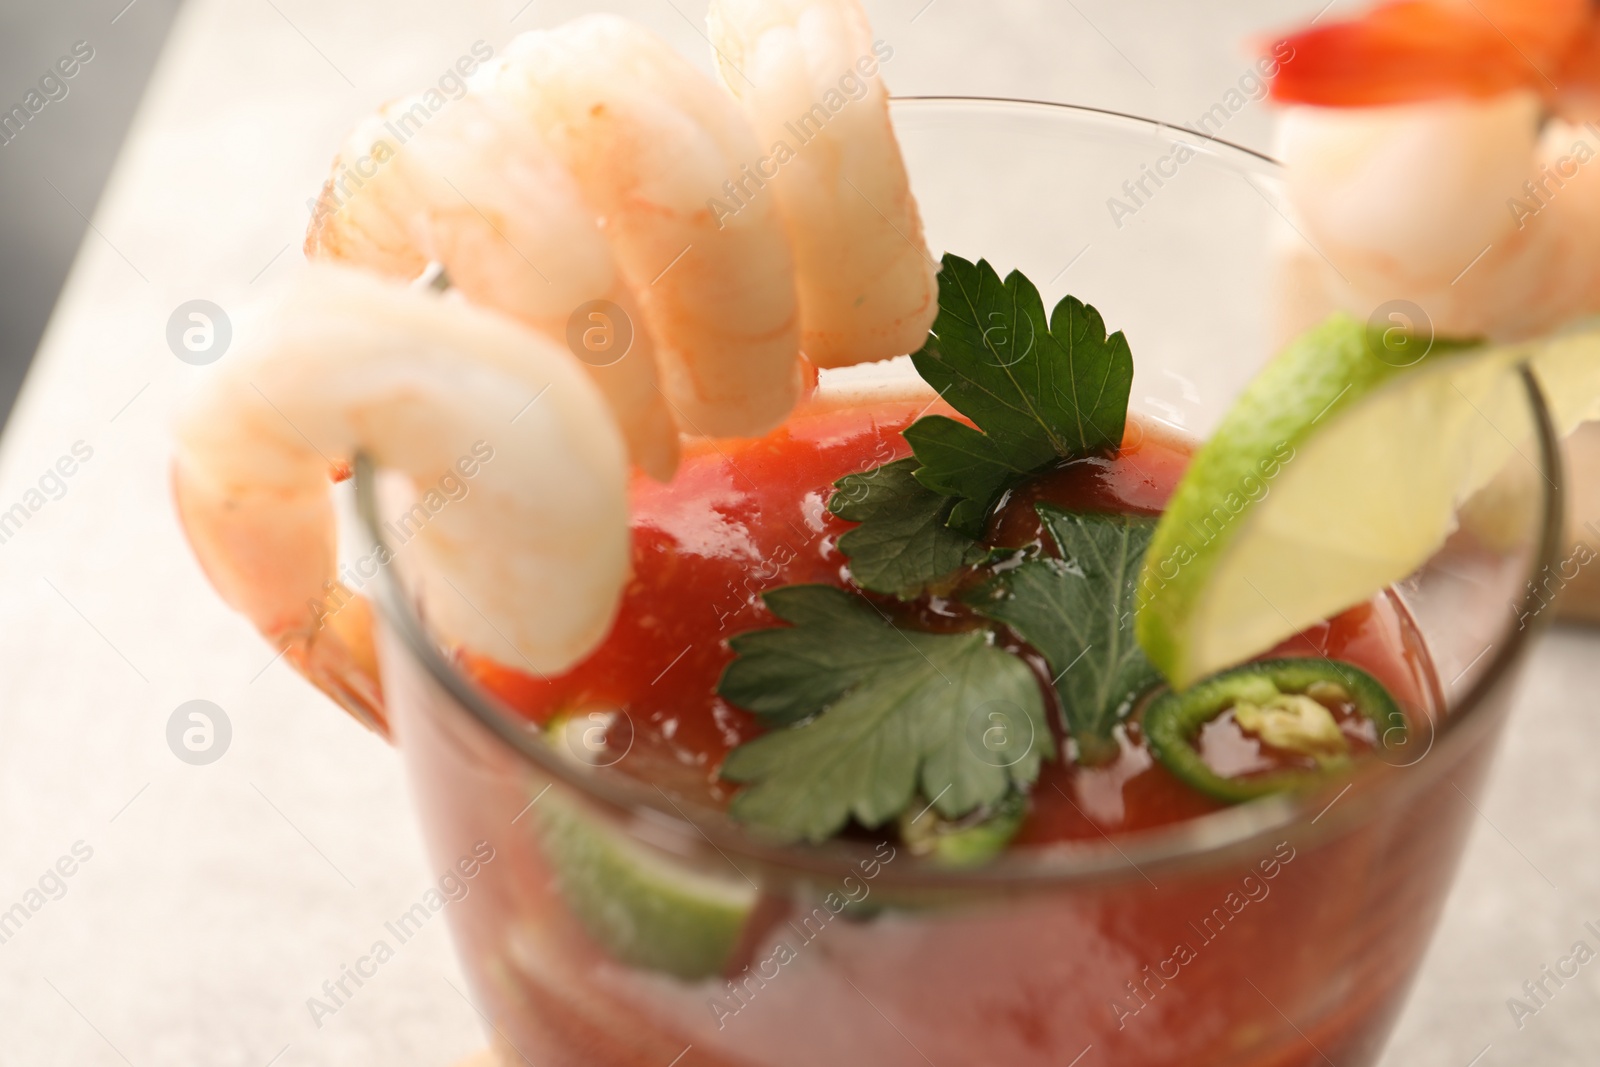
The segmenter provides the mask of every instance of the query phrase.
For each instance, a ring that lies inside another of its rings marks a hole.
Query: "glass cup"
[[[377,647],[385,710],[405,759],[434,863],[470,873],[468,895],[446,907],[468,975],[504,1061],[552,1067],[799,1067],[805,1065],[1010,1067],[1372,1064],[1378,1057],[1445,900],[1530,640],[1546,620],[1537,580],[1558,557],[1562,468],[1536,382],[1524,371],[1497,428],[1516,453],[1458,516],[1460,529],[1427,565],[1386,594],[1412,628],[1413,651],[1430,664],[1431,708],[1403,745],[1321,793],[1270,798],[1160,829],[1008,853],[978,870],[939,869],[897,849],[839,840],[820,847],[779,847],[750,836],[721,812],[561,752],[457,671],[428,629],[404,567],[384,569],[377,583]],[[1274,242],[1294,238],[1279,207],[1276,166],[1269,158],[1192,132],[1122,115],[1023,101],[915,97],[894,102],[894,116],[932,247],[1022,270],[1041,285],[1048,305],[1070,290],[1128,334],[1136,360],[1132,410],[1203,439],[1266,357]],[[708,977],[681,974],[697,939],[742,928],[736,964]],[[355,477],[364,547],[388,559],[375,474],[363,459]]]

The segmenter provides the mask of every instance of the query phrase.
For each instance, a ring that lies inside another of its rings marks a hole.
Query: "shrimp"
[[[573,176],[600,223],[657,344],[662,387],[684,427],[702,436],[751,436],[769,432],[787,415],[800,394],[799,327],[795,272],[789,234],[774,201],[757,201],[731,218],[718,219],[705,202],[758,153],[756,137],[735,103],[657,37],[617,16],[591,14],[553,30],[524,33],[511,42],[502,58],[476,73],[475,80],[514,101]]]
[[[875,42],[859,0],[713,0],[707,19],[724,84],[742,103],[767,151],[746,161],[712,206],[719,216],[735,217],[765,195],[775,199],[793,238],[800,287],[801,347],[810,362],[827,368],[900,355],[920,347],[937,312],[936,266],[923,247],[922,224],[890,121],[880,65],[894,54],[885,42]]]
[[[1487,101],[1456,100],[1352,112],[1294,109],[1281,120],[1278,148],[1288,167],[1287,193],[1299,230],[1284,248],[1293,284],[1285,330],[1294,334],[1339,306],[1365,315],[1394,298],[1421,306],[1434,330],[1444,336],[1520,339],[1541,334],[1600,308],[1600,264],[1590,235],[1600,233],[1600,167],[1586,167],[1600,148],[1600,138],[1555,119],[1540,130],[1541,108],[1536,94],[1518,90]]]
[[[1273,95],[1289,107],[1280,121],[1279,152],[1287,167],[1286,193],[1299,234],[1286,243],[1282,333],[1294,334],[1339,307],[1366,314],[1394,298],[1417,303],[1440,335],[1514,340],[1541,334],[1580,316],[1600,311],[1600,259],[1592,236],[1600,233],[1600,168],[1586,165],[1600,153],[1600,129],[1575,123],[1600,115],[1600,18],[1586,0],[1404,0],[1379,7],[1358,21],[1311,29],[1284,42],[1293,53],[1274,80]]]
[[[594,300],[618,308],[625,322],[597,321],[598,328],[631,331],[631,344],[615,356],[609,349],[583,361],[623,428],[634,462],[661,481],[670,478],[679,456],[678,428],[657,385],[656,355],[631,291],[623,281],[605,239],[574,182],[520,112],[491,92],[473,89],[432,116],[420,96],[393,103],[359,125],[346,141],[321,195],[305,242],[308,258],[344,261],[399,278],[415,278],[430,261],[443,265],[453,286],[472,300],[511,315],[554,338],[566,341],[571,315]],[[596,312],[604,321],[616,314],[605,308]],[[615,333],[606,340],[625,344]]]
[[[301,274],[251,346],[231,355],[177,419],[173,481],[179,514],[198,559],[218,592],[317,682],[360,716],[382,722],[370,681],[370,647],[337,647],[360,627],[326,628],[324,605],[350,596],[339,584],[329,470],[362,452],[422,485],[466,485],[465,495],[433,505],[405,550],[419,549],[418,577],[431,620],[447,640],[499,653],[539,671],[561,671],[581,658],[608,630],[629,572],[626,446],[598,390],[565,349],[495,312],[346,266],[314,263]]]
[[[572,667],[605,636],[629,572],[628,459],[664,481],[677,463],[680,431],[710,437],[766,434],[788,415],[815,366],[801,357],[802,323],[830,365],[877,359],[915,348],[937,307],[933,272],[880,91],[855,103],[860,114],[833,118],[809,165],[834,187],[813,201],[797,188],[720,213],[710,204],[759,154],[757,137],[740,105],[649,33],[615,17],[598,15],[518,37],[444,109],[404,99],[365,121],[344,144],[306,237],[311,265],[252,348],[230,357],[180,419],[173,482],[181,519],[202,566],[221,594],[313,681],[370,724],[383,728],[368,606],[340,583],[327,478],[359,451],[423,484],[438,481],[475,441],[496,451],[462,499],[435,510],[418,538],[420,593],[444,639],[548,673]],[[591,300],[612,301],[636,327],[633,347],[613,366],[583,366],[566,335],[574,309]],[[849,56],[870,46],[858,7],[841,1],[783,10],[818,56]],[[455,288],[448,296],[399,284],[438,262]],[[888,214],[870,218],[840,193],[840,182],[880,199]],[[745,17],[726,39],[778,40]],[[751,104],[759,122],[772,117],[777,96]],[[790,92],[808,83],[782,68],[773,75]]]

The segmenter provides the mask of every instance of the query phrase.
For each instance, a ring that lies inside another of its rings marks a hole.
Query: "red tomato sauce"
[[[627,752],[616,768],[674,791],[724,805],[737,787],[717,777],[726,752],[763,732],[754,717],[717,696],[716,685],[731,657],[728,637],[779,624],[760,602],[760,593],[782,585],[819,582],[849,588],[848,561],[837,548],[837,538],[853,526],[826,511],[834,481],[910,455],[901,431],[930,407],[921,401],[906,400],[863,407],[812,405],[763,439],[690,443],[677,476],[667,486],[639,476],[632,486],[632,574],[610,635],[588,659],[563,675],[540,678],[465,652],[458,658],[471,676],[531,722],[542,725],[559,715],[626,712],[609,720],[607,743]],[[1047,761],[1030,797],[1030,813],[1014,845],[1033,845],[1150,828],[1198,816],[1224,806],[1179,781],[1151,757],[1134,719],[1118,729],[1120,754],[1111,764],[1089,768],[1059,759]],[[996,511],[984,540],[993,545],[1020,548],[1043,538],[1034,503],[1043,501],[1074,510],[1158,514],[1189,462],[1192,446],[1133,421],[1116,456],[1072,462],[1012,492]],[[1425,714],[1420,655],[1397,607],[1380,596],[1284,643],[1272,655],[1324,655],[1356,664],[1381,680],[1412,717]],[[905,607],[885,598],[879,604],[911,625],[943,630],[976,624],[961,606],[935,598]]]

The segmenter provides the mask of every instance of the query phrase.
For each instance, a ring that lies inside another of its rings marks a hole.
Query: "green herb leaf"
[[[881,654],[879,646],[886,622],[865,603],[842,591],[821,586],[803,585],[778,588],[763,595],[764,602],[779,618],[792,624],[792,629],[772,629],[749,632],[729,639],[735,655],[719,680],[718,693],[732,703],[757,715],[768,728],[793,725],[818,713],[879,669]]]
[[[824,840],[853,817],[868,827],[916,817],[907,809],[917,796],[933,797],[931,819],[979,821],[947,845],[974,860],[1002,845],[1022,819],[1018,788],[1035,780],[1042,759],[1055,755],[1038,685],[1027,662],[994,646],[991,633],[937,634],[898,630],[864,598],[821,586],[773,590],[766,602],[791,628],[742,635],[731,642],[736,655],[718,688],[725,698],[756,713],[773,731],[731,752],[722,769],[724,778],[747,784],[733,800],[732,814],[792,839]],[[908,600],[952,582],[967,567],[1010,567],[1014,553],[986,551],[977,541],[995,503],[1006,490],[1059,461],[1113,450],[1121,443],[1132,379],[1132,358],[1123,334],[1108,335],[1099,313],[1073,298],[1062,299],[1048,319],[1038,290],[1018,272],[1002,281],[991,265],[946,255],[940,279],[940,310],[928,341],[912,358],[921,376],[974,425],[940,415],[920,419],[905,431],[915,457],[840,479],[828,509],[858,526],[839,539],[856,585]],[[1112,574],[1109,563],[1027,562],[984,589],[982,611],[1013,626],[1054,662],[1065,651],[1093,659],[1076,677],[1057,679],[1081,752],[1101,752],[1150,669],[1126,633],[1134,574],[1153,524],[1140,520],[1119,528],[1127,560]],[[1114,548],[1051,528],[1068,561]],[[1075,567],[1079,590],[1057,571]]]
[[[918,460],[908,459],[840,479],[828,507],[837,517],[862,524],[842,536],[837,544],[850,561],[853,580],[864,588],[910,600],[983,556],[983,550],[971,539],[946,525],[955,502],[930,490],[914,479]]]
[[[731,814],[786,839],[825,840],[852,818],[872,828],[898,817],[920,792],[944,818],[959,818],[1036,779],[1042,759],[1055,755],[1038,682],[1023,660],[991,645],[989,633],[939,634],[901,631],[861,597],[827,586],[792,586],[766,594],[767,607],[792,626],[740,635],[730,641],[737,655],[718,686],[720,695],[779,728],[737,748],[726,758],[721,775],[746,785],[731,803]]]
[[[1069,512],[1043,503],[1037,509],[1061,557],[1034,559],[1006,572],[973,593],[967,602],[984,616],[1006,624],[1042,653],[1052,668],[1068,731],[1078,744],[1081,761],[1096,764],[1116,754],[1113,728],[1127,716],[1137,698],[1160,679],[1134,638],[1132,626],[1137,577],[1156,524],[1154,517]]]
[[[1114,449],[1121,442],[1132,379],[1132,357],[1121,332],[1108,336],[1100,313],[1072,297],[1061,300],[1047,322],[1040,292],[1018,271],[1003,280],[986,260],[974,264],[947,253],[940,276],[940,310],[927,343],[912,358],[917,370],[950,404],[976,424],[977,429],[938,415],[920,420],[905,433],[922,465],[916,479],[940,494],[960,498],[950,525],[976,537],[995,498],[1012,481],[1053,461]]]
[[[912,446],[918,466],[915,475],[918,482],[937,495],[955,498],[949,511],[949,526],[965,535],[981,536],[986,518],[995,501],[1006,487],[1024,477],[1034,469],[1055,459],[1052,453],[1031,467],[1021,467],[1006,458],[990,438],[967,425],[944,416],[923,417],[905,430],[903,435]]]

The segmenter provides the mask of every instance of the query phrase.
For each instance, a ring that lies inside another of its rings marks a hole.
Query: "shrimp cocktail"
[[[1600,397],[1600,340],[1583,328],[1506,344],[1428,336],[1335,311],[1258,369],[1214,348],[1189,291],[1223,292],[1253,320],[1271,316],[1264,287],[1199,266],[1173,285],[1156,260],[1128,285],[1033,268],[1032,248],[1066,263],[1052,220],[1073,207],[1015,193],[1071,183],[1107,143],[1161,147],[1170,130],[1061,108],[967,100],[890,104],[882,75],[895,49],[872,33],[856,0],[714,0],[708,26],[723,87],[630,22],[600,15],[518,37],[473,74],[464,97],[407,126],[422,98],[389,104],[344,143],[307,238],[308,265],[215,368],[178,423],[174,491],[189,542],[218,591],[312,682],[402,751],[435,862],[474,871],[472,893],[446,910],[491,1039],[505,1062],[577,1067],[1313,1065],[1375,1063],[1442,905],[1519,665],[1544,618],[1537,579],[1558,557],[1563,498],[1558,443]],[[1200,439],[1153,398],[1164,379],[1217,395]],[[1184,180],[1242,165],[1262,162],[1212,143]],[[1155,209],[1139,223],[1176,251],[1196,227],[1191,211],[1168,231]],[[1222,226],[1215,247],[1236,252],[1244,237]]]

